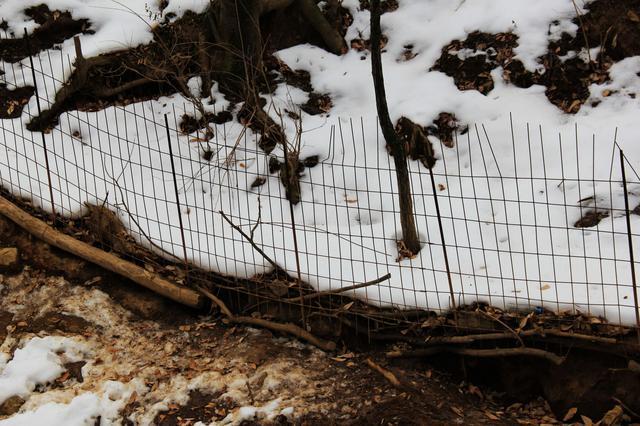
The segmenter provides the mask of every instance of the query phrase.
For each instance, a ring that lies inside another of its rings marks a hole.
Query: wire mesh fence
[[[614,141],[604,144],[574,128],[574,139],[561,135],[554,141],[540,126],[506,124],[508,138],[497,143],[483,125],[458,130],[453,147],[436,145],[437,165],[430,171],[418,161],[409,161],[416,221],[423,249],[416,257],[403,256],[394,166],[377,129],[362,119],[341,119],[318,130],[326,133],[326,146],[321,155],[300,159],[301,201],[293,206],[287,199],[279,170],[287,164],[281,150],[266,155],[258,146],[259,135],[237,122],[211,123],[212,135],[201,129],[183,133],[183,114],[197,116],[195,109],[168,99],[152,100],[88,111],[63,111],[57,124],[45,133],[26,130],[31,120],[50,105],[62,83],[51,70],[58,66],[70,73],[70,59],[46,52],[34,57],[33,67],[26,61],[3,65],[5,90],[37,86],[36,96],[26,100],[20,116],[2,119],[0,154],[0,183],[6,192],[54,215],[58,227],[77,221],[94,227],[88,240],[144,264],[154,256],[186,266],[185,281],[207,280],[204,275],[188,275],[190,267],[252,282],[269,282],[268,288],[247,287],[243,290],[249,299],[237,302],[250,312],[263,298],[280,302],[291,294],[292,282],[331,294],[347,287],[345,294],[377,307],[440,312],[477,302],[516,312],[577,312],[621,325],[640,326],[633,248],[639,249],[640,177]],[[348,309],[341,301],[330,300],[329,313]],[[95,211],[112,211],[123,229]],[[142,252],[129,248],[127,240],[146,249]],[[118,235],[126,228],[127,238]]]

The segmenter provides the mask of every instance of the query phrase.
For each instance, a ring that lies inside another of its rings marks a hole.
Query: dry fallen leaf
[[[488,411],[485,411],[484,413],[486,417],[490,419],[490,420],[497,421],[499,420],[499,417]]]
[[[450,407],[453,412],[460,417],[464,417],[464,415],[463,411],[459,408],[455,406],[452,406]]]
[[[593,426],[593,422],[590,418],[583,415],[579,416],[581,417],[582,423],[586,426]]]
[[[622,417],[624,413],[623,409],[620,405],[616,405],[614,408],[608,411],[599,423],[600,425],[605,426],[612,426],[620,423]]]
[[[350,204],[357,203],[358,199],[355,197],[351,197],[346,194],[344,196],[345,202]]]
[[[472,384],[469,384],[468,388],[468,392],[473,395],[475,395],[479,398],[484,400],[484,396],[480,389],[476,386]]]
[[[563,418],[563,422],[566,422],[573,418],[577,413],[577,411],[578,411],[576,407],[571,407],[564,416]]]

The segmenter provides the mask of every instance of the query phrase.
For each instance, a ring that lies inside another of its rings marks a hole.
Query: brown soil
[[[467,126],[461,126],[456,117],[455,114],[447,112],[441,112],[431,125],[425,129],[427,134],[430,135],[436,136],[445,146],[450,148],[454,146],[455,142],[454,137],[457,132],[464,134],[467,130]]]
[[[256,333],[241,327],[230,327],[214,317],[214,325],[204,327],[197,316],[121,278],[58,251],[28,236],[4,220],[0,220],[0,244],[19,247],[24,265],[29,265],[16,281],[5,281],[0,300],[0,335],[5,329],[13,339],[35,334],[58,334],[86,336],[108,336],[121,333],[109,330],[110,326],[65,305],[68,294],[98,289],[110,295],[113,301],[143,322],[123,344],[136,348],[135,339],[144,337],[149,331],[160,327],[164,337],[157,342],[158,350],[144,350],[150,354],[162,353],[167,342],[180,350],[179,362],[173,361],[175,371],[193,376],[206,367],[199,363],[204,356],[222,360],[233,370],[239,368],[259,385],[243,390],[245,399],[230,401],[221,392],[226,389],[199,389],[188,402],[171,405],[168,410],[157,414],[156,421],[162,424],[188,424],[180,421],[224,417],[241,405],[260,405],[266,403],[259,395],[272,395],[263,389],[261,366],[280,365],[299,366],[310,390],[296,402],[298,417],[251,424],[447,424],[463,422],[470,424],[510,424],[516,420],[553,423],[551,409],[561,418],[571,407],[578,407],[580,413],[594,419],[600,418],[612,405],[611,398],[615,397],[633,410],[640,408],[640,378],[627,359],[612,348],[601,345],[599,354],[588,343],[575,341],[573,349],[564,342],[546,338],[547,349],[569,356],[559,368],[535,359],[496,358],[488,360],[438,355],[427,359],[405,360],[384,360],[384,351],[409,349],[409,344],[384,345],[354,340],[334,355],[310,356],[321,353],[313,348],[274,341],[271,332]],[[580,322],[568,315],[557,327],[579,333],[599,332],[614,335],[622,330],[587,319]],[[368,356],[400,378],[401,386],[395,387],[364,364]],[[474,315],[460,313],[459,321],[462,327],[483,327],[488,330],[497,326],[491,319],[479,325]],[[82,381],[70,365],[63,381],[63,386]],[[299,396],[298,381],[282,385],[279,392]],[[143,409],[144,401],[132,400],[128,406],[132,413]],[[41,303],[41,298],[50,298],[48,286],[56,293],[57,304]],[[549,407],[543,402],[523,404],[541,395],[550,401]],[[54,277],[53,272],[63,273],[72,283]],[[349,347],[361,347],[361,352],[350,352]],[[152,322],[153,327],[145,326],[143,321]],[[51,272],[31,271],[31,267]],[[469,383],[482,384],[482,390]],[[319,328],[312,324],[313,332],[319,332]],[[15,311],[14,307],[24,305],[23,309]],[[155,355],[152,363],[161,362]],[[500,321],[510,321],[507,315]],[[435,323],[443,319],[431,318]]]
[[[142,76],[148,77],[148,82],[115,94],[96,95],[90,90],[80,91],[54,110],[46,111],[27,125],[28,129],[34,131],[47,130],[56,125],[60,114],[70,110],[91,111],[100,110],[112,105],[123,105],[173,94],[182,90],[175,76],[188,77],[199,75],[201,70],[196,51],[201,34],[207,33],[205,16],[188,12],[174,22],[166,22],[155,30],[153,42],[130,49],[101,55],[106,62],[92,67],[89,73],[90,88],[99,88],[98,93],[105,93],[137,80]],[[271,52],[302,43],[309,43],[322,47],[326,46],[318,34],[304,21],[295,4],[288,8],[265,15],[261,20],[261,30],[265,40],[265,63],[267,75],[266,81],[257,81],[260,91],[269,92],[275,88],[273,84],[280,78],[296,80],[308,91],[313,92],[306,76],[290,71],[274,69],[278,61],[273,59]],[[344,34],[351,22],[350,14],[335,1],[329,1],[324,14],[332,24]],[[311,114],[324,112],[332,105],[328,95],[311,93],[310,101],[305,107]],[[224,93],[232,103],[245,101],[236,93],[228,90]],[[167,64],[165,46],[169,46],[173,58],[181,58],[178,63]],[[8,44],[17,40],[6,40]],[[165,75],[166,70],[171,71]]]
[[[579,18],[574,19],[574,23],[579,27],[575,38],[569,38],[566,34],[561,41],[550,46],[550,50],[562,56],[571,50],[577,51],[585,47],[593,48],[600,46],[603,50],[598,58],[591,58],[601,61],[613,60],[619,61],[628,57],[640,55],[640,40],[638,36],[638,27],[640,23],[640,0],[599,0],[586,5],[588,12]]]
[[[609,216],[609,211],[593,211],[589,211],[585,213],[582,218],[575,222],[574,227],[579,228],[585,228],[597,226],[601,221],[603,219]]]
[[[317,115],[329,112],[333,106],[332,101],[329,95],[325,94],[320,94],[313,92],[309,94],[309,100],[305,104],[301,106],[301,109],[308,114],[313,115]]]
[[[51,48],[60,43],[78,34],[92,34],[90,22],[86,19],[74,19],[70,11],[63,11],[57,10],[51,11],[47,5],[41,3],[41,5],[29,7],[24,12],[26,16],[34,20],[39,26],[33,32],[33,33],[21,38],[10,38],[0,39],[0,59],[7,62],[17,62],[29,56]],[[22,36],[22,34],[17,34],[13,36]]]
[[[587,5],[588,11],[584,16],[574,18],[574,23],[580,27],[575,37],[564,34],[559,41],[550,43],[548,52],[537,60],[544,66],[544,73],[532,73],[527,71],[519,60],[513,58],[513,49],[517,44],[517,37],[509,33],[489,34],[477,32],[472,33],[463,41],[455,40],[443,48],[441,56],[433,67],[452,77],[460,90],[477,90],[486,95],[495,86],[489,72],[501,65],[504,70],[503,77],[506,81],[524,89],[538,83],[546,87],[546,95],[550,102],[567,113],[576,113],[590,96],[589,88],[590,84],[601,84],[608,80],[608,70],[612,64],[625,58],[640,55],[640,41],[637,35],[640,12],[640,0],[599,0]],[[571,51],[579,52],[584,48],[594,48],[601,47],[601,54],[587,62],[576,56],[565,60],[560,58]],[[471,49],[476,54],[465,59],[460,59],[456,53],[462,48]]]
[[[21,116],[23,108],[29,101],[29,100],[34,93],[34,88],[30,86],[23,87],[12,90],[8,89],[6,85],[0,84],[0,119],[13,119]]]
[[[32,131],[47,131],[57,124],[59,115],[68,110],[97,111],[112,105],[126,105],[173,94],[180,91],[178,82],[175,77],[176,73],[186,76],[196,75],[199,66],[191,58],[196,56],[193,51],[196,44],[192,40],[198,40],[204,20],[203,16],[188,11],[183,17],[170,24],[157,27],[154,34],[155,41],[126,50],[118,51],[98,56],[105,61],[90,68],[88,75],[89,86],[74,95],[60,104],[55,103],[55,109],[47,110],[27,124],[27,128]],[[139,80],[142,76],[148,78],[147,82],[120,92],[114,91],[123,85]],[[163,46],[174,46],[176,50],[171,55],[182,58],[171,64],[167,64],[167,52]],[[161,78],[154,73],[170,71]],[[75,71],[67,81],[72,82],[76,77]],[[90,89],[98,89],[97,93]]]
[[[122,413],[124,424],[153,415],[153,425],[186,425],[237,416],[240,406],[262,407],[279,397],[280,408],[292,407],[292,413],[268,420],[261,416],[234,421],[233,424],[256,425],[418,424],[513,424],[516,420],[537,423],[554,417],[543,404],[533,404],[537,409],[508,412],[496,394],[456,380],[430,367],[418,368],[408,365],[389,365],[378,353],[360,354],[344,350],[334,355],[285,339],[277,339],[268,331],[228,326],[216,318],[195,316],[170,307],[145,317],[124,309],[121,300],[103,280],[90,284],[71,284],[62,279],[26,266],[24,271],[14,276],[1,276],[0,321],[5,334],[0,335],[0,340],[14,349],[32,336],[63,335],[81,339],[91,346],[93,358],[65,365],[67,371],[51,384],[37,389],[35,395],[57,389],[56,401],[65,402],[79,393],[88,391],[99,392],[101,381],[116,380],[124,383],[136,379],[143,379],[149,390],[146,394],[132,395]],[[153,406],[177,390],[175,380],[195,380],[199,383],[190,393],[185,402],[170,402],[166,408],[155,412]],[[401,387],[395,387],[364,363],[369,356],[394,373],[403,382]],[[98,289],[111,295],[113,299],[96,297]],[[89,365],[89,376],[83,376],[82,369],[86,361]],[[172,312],[174,318],[167,321],[167,314]],[[125,284],[123,291],[131,291]]]
[[[514,56],[513,48],[517,46],[517,36],[510,33],[489,34],[478,32],[473,32],[463,41],[455,40],[443,48],[441,57],[435,63],[431,70],[441,71],[448,75],[453,77],[456,85],[460,90],[476,90],[485,95],[494,89],[494,82],[489,72],[508,61]],[[474,55],[462,60],[457,54],[463,49],[469,49],[474,52]]]

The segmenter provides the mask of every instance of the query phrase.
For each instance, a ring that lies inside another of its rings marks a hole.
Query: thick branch
[[[235,316],[221,299],[214,295],[206,289],[199,287],[199,290],[213,301],[220,309],[223,314],[228,317],[229,321],[233,323],[263,327],[271,330],[288,334],[304,340],[326,351],[332,351],[337,348],[334,342],[321,339],[315,336],[298,326],[290,323],[283,324],[259,318],[240,316]]]
[[[299,4],[303,15],[309,23],[320,35],[331,52],[337,55],[340,55],[346,52],[346,44],[343,38],[336,29],[331,26],[317,6],[312,0],[299,0]]]
[[[103,88],[94,90],[94,95],[100,97],[112,97],[120,94],[134,88],[154,81],[144,77],[134,80],[130,81],[119,86],[111,88]]]
[[[201,308],[205,305],[205,301],[200,294],[190,289],[178,286],[132,263],[83,242],[79,241],[52,228],[45,223],[25,212],[4,198],[0,196],[0,213],[34,236],[49,244],[97,265],[128,279],[172,300],[193,308]]]

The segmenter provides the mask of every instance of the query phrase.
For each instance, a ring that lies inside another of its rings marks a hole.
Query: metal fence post
[[[456,308],[456,303],[452,281],[450,268],[446,245],[442,220],[437,194],[437,190],[436,186],[433,172],[432,168],[429,168],[430,177],[433,193],[436,212],[443,251],[446,271],[447,275],[450,294],[452,306],[452,310],[455,316]],[[457,322],[457,315],[456,317],[456,324]]]
[[[622,149],[619,149],[623,186],[625,205],[625,212],[630,261],[633,294],[636,322],[636,327],[638,338],[638,342],[640,345],[640,309],[638,297],[637,279],[636,276],[632,234],[629,202],[625,168],[625,157]]]
[[[179,199],[179,192],[176,172],[175,165],[171,143],[170,130],[168,120],[168,115],[164,114],[165,125],[167,136],[167,142],[169,150],[170,161],[175,194],[176,198],[176,204],[178,212],[179,226],[180,228],[184,259],[186,276],[188,282],[189,275],[188,260],[184,228],[181,213],[181,207]]]
[[[48,184],[50,198],[51,200],[51,207],[52,223],[54,227],[56,224],[56,218],[55,207],[52,184],[50,166],[44,131],[40,131],[40,135],[41,133],[43,147]],[[42,114],[40,100],[33,59],[32,55],[31,46],[26,28],[24,28],[24,38],[26,41],[32,75],[37,106],[38,114],[40,117]]]

